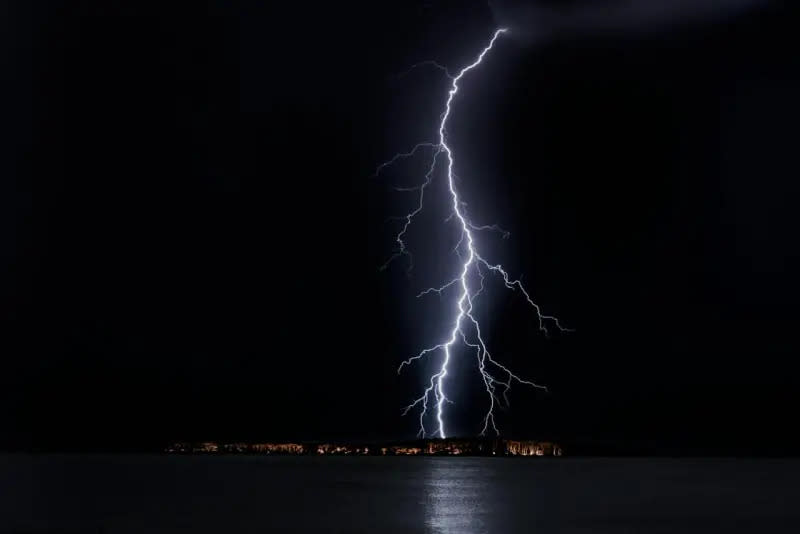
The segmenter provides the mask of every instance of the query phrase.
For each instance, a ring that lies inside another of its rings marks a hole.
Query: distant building
[[[222,451],[228,453],[243,453],[248,452],[249,448],[249,444],[245,443],[227,443],[222,445]]]
[[[400,446],[393,446],[389,448],[389,449],[393,455],[422,455],[422,448],[418,447]]]
[[[191,448],[192,452],[209,453],[215,453],[219,451],[219,447],[217,443],[213,442],[204,442],[196,444]]]
[[[558,444],[551,442],[543,442],[528,440],[513,440],[476,438],[474,439],[445,439],[419,440],[408,442],[365,445],[349,443],[257,443],[235,442],[231,443],[203,442],[194,443],[178,442],[165,448],[166,453],[223,453],[234,454],[239,453],[289,455],[363,455],[404,456],[436,455],[451,456],[520,456],[525,457],[560,456],[564,453]]]
[[[551,442],[521,441],[514,440],[507,440],[505,443],[505,454],[512,456],[562,456],[562,449],[556,444]]]
[[[292,443],[262,443],[258,444],[251,444],[249,452],[257,452],[269,454],[287,454],[300,455],[306,453],[305,448],[302,444]]]

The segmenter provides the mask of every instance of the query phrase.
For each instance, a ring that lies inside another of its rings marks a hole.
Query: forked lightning
[[[414,189],[419,195],[413,210],[401,218],[403,224],[395,239],[397,247],[383,268],[401,256],[409,257],[409,268],[414,265],[405,241],[406,234],[414,219],[423,209],[426,190],[433,180],[441,157],[445,157],[448,186],[451,199],[451,212],[447,219],[456,221],[460,231],[456,251],[461,261],[457,277],[439,287],[430,288],[420,293],[419,297],[433,293],[442,295],[451,290],[457,291],[451,331],[447,339],[418,353],[400,364],[397,372],[421,359],[441,355],[441,363],[437,372],[430,376],[421,395],[404,409],[404,416],[415,409],[419,411],[420,436],[446,437],[445,405],[449,400],[446,391],[448,368],[457,346],[461,345],[474,352],[478,369],[488,396],[488,409],[482,421],[481,435],[485,435],[490,428],[499,435],[494,413],[495,407],[508,402],[508,393],[514,382],[546,390],[544,386],[520,377],[510,369],[494,359],[487,348],[479,322],[473,313],[474,300],[483,292],[486,274],[498,275],[506,288],[520,292],[533,309],[538,322],[538,327],[546,336],[549,324],[561,331],[567,331],[555,317],[544,314],[520,281],[511,278],[501,265],[488,262],[479,252],[472,232],[487,230],[498,231],[506,238],[509,234],[495,225],[476,225],[469,221],[455,184],[454,175],[455,160],[453,151],[447,141],[447,126],[454,100],[459,91],[459,84],[468,73],[479,66],[501,36],[507,33],[507,29],[502,28],[495,31],[488,44],[472,63],[461,69],[455,76],[451,76],[446,68],[434,62],[422,62],[440,68],[451,80],[445,105],[438,128],[438,142],[418,143],[409,151],[398,154],[376,168],[376,175],[391,165],[424,152],[432,153],[429,167],[422,184]],[[436,421],[434,430],[426,430],[426,415],[434,408]]]

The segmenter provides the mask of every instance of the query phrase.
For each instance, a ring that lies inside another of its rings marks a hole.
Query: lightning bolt
[[[456,220],[460,230],[460,237],[455,249],[462,263],[457,276],[440,287],[429,288],[419,293],[419,297],[435,293],[442,297],[449,289],[458,288],[452,328],[446,340],[423,350],[401,363],[398,372],[418,361],[439,353],[443,355],[439,369],[430,377],[422,394],[404,409],[403,416],[416,409],[419,413],[419,435],[445,438],[447,434],[444,415],[445,403],[450,402],[445,390],[449,362],[458,343],[475,352],[478,370],[488,397],[488,409],[482,420],[481,436],[491,429],[499,435],[494,413],[495,407],[508,404],[508,393],[514,382],[547,391],[546,387],[521,377],[492,357],[486,345],[479,322],[473,313],[475,300],[483,293],[486,274],[498,275],[506,288],[521,293],[535,313],[540,331],[548,335],[548,326],[552,325],[562,332],[570,330],[561,325],[557,318],[543,313],[520,280],[512,279],[501,265],[488,262],[478,251],[473,232],[488,230],[499,232],[505,239],[510,235],[496,225],[475,225],[467,219],[465,203],[460,199],[455,183],[455,164],[454,153],[447,141],[447,123],[451,115],[453,102],[460,89],[459,84],[466,75],[481,64],[500,36],[508,32],[506,28],[495,30],[489,42],[472,63],[464,67],[453,77],[445,67],[433,62],[424,62],[417,65],[433,65],[445,72],[451,82],[438,129],[438,141],[417,143],[412,149],[394,156],[377,167],[375,176],[399,161],[427,151],[430,155],[430,165],[421,185],[403,190],[418,192],[416,207],[400,219],[404,223],[395,238],[396,248],[382,269],[401,256],[408,256],[410,270],[413,266],[413,259],[405,241],[406,235],[414,219],[423,209],[426,189],[431,185],[440,159],[445,158],[449,192],[452,201],[451,212],[446,220]],[[428,413],[435,409],[436,426],[431,433],[426,429],[425,420]]]

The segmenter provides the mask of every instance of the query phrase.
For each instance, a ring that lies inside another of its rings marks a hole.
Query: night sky
[[[0,448],[153,448],[178,439],[365,439],[414,437],[417,419],[399,413],[425,382],[421,368],[396,376],[397,363],[446,334],[445,302],[416,300],[416,293],[455,272],[452,237],[435,201],[408,237],[419,262],[409,276],[401,260],[382,273],[378,268],[391,254],[396,223],[386,219],[409,211],[414,198],[392,189],[420,181],[421,160],[372,178],[374,166],[397,152],[434,137],[448,82],[437,69],[421,68],[397,77],[417,61],[433,59],[455,70],[470,61],[509,12],[483,3],[429,0],[272,6],[267,2],[10,2],[0,20],[3,118],[0,130]],[[797,143],[800,118],[797,12],[778,3],[740,13],[618,18],[593,25],[576,2],[540,2],[580,21],[551,31],[501,39],[486,64],[465,82],[449,126],[461,191],[475,219],[511,230],[510,239],[480,235],[488,251],[524,281],[538,302],[577,332],[543,339],[528,308],[494,282],[482,310],[494,355],[550,388],[549,395],[517,387],[498,422],[507,434],[636,449],[711,451],[797,452],[800,444],[794,434],[800,379],[794,371],[800,313],[800,224]],[[453,384],[453,434],[476,434],[483,409],[477,378],[465,364]]]

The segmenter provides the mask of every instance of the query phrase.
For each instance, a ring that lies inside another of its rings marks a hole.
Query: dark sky
[[[408,237],[420,263],[408,278],[401,263],[377,270],[392,251],[393,216],[407,211],[413,199],[391,188],[419,180],[419,161],[371,180],[375,165],[395,152],[434,136],[447,82],[435,68],[394,76],[419,60],[434,59],[455,69],[471,60],[495,29],[495,16],[485,3],[430,1],[271,6],[263,2],[36,2],[10,2],[3,17],[0,213],[0,446],[157,446],[173,439],[369,438],[414,436],[415,418],[400,418],[400,410],[424,382],[420,368],[398,378],[397,363],[445,333],[441,305],[414,299],[415,293],[452,272],[454,257],[438,255],[453,243],[435,203]],[[539,303],[577,331],[543,340],[520,301],[492,284],[485,312],[489,340],[498,356],[551,388],[550,395],[517,389],[498,422],[511,434],[718,450],[752,445],[757,450],[798,451],[793,432],[800,380],[794,372],[800,299],[796,153],[800,81],[796,11],[777,4],[737,17],[660,26],[657,31],[565,31],[535,44],[504,38],[482,70],[466,81],[449,127],[463,194],[476,218],[511,230],[509,241],[483,236],[488,251],[522,277]],[[476,433],[482,412],[475,379],[463,365],[451,425],[462,434]]]

